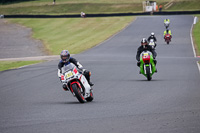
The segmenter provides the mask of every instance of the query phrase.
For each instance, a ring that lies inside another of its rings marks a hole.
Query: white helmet
[[[155,35],[153,31],[151,34],[151,36],[154,36]]]

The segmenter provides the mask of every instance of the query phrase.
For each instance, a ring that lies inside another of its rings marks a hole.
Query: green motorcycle
[[[149,51],[143,51],[140,55],[140,73],[144,75],[147,79],[149,82],[152,78],[152,75],[156,72],[156,68],[154,60],[151,52]]]

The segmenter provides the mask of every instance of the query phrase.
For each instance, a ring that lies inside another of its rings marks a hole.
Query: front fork
[[[150,70],[150,74],[152,74],[152,66],[149,64],[144,64],[143,69],[144,70],[144,74],[147,74],[146,69],[147,66],[149,66]]]

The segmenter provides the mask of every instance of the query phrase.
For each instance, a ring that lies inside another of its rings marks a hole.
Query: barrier
[[[193,14],[200,14],[200,11],[179,11],[165,12],[161,11],[163,12],[155,12],[151,13],[151,12],[133,13],[121,13],[105,14],[87,14],[87,17],[106,17],[123,16],[134,16],[141,15],[139,16],[146,15],[176,15]],[[3,15],[4,18],[79,18],[80,16],[80,14],[75,14],[77,15]]]

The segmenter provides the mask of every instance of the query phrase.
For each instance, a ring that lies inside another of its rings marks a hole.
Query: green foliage
[[[22,2],[33,1],[35,0],[0,0],[0,4],[9,4],[13,3]]]
[[[200,57],[200,29],[199,31],[200,27],[200,17],[198,17],[198,22],[194,25],[193,34],[195,44],[195,48],[197,52],[197,56],[198,54]]]

